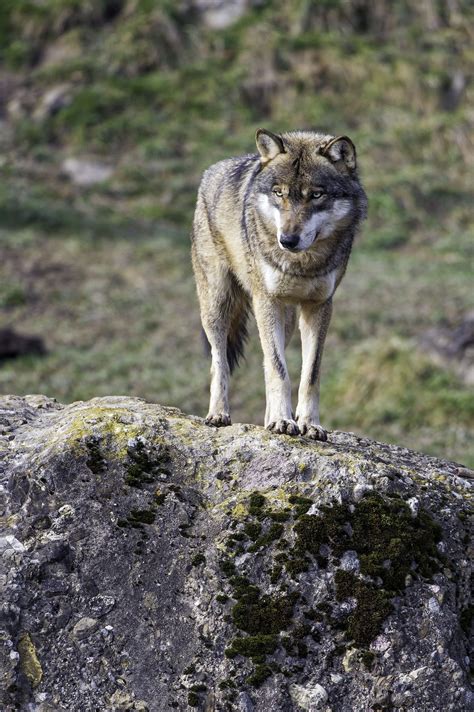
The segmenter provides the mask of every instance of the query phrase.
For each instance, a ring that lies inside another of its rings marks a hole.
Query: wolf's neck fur
[[[254,205],[248,205],[249,214],[247,218],[249,241],[252,252],[261,256],[275,269],[279,270],[283,274],[300,278],[313,278],[326,275],[337,267],[346,265],[350,255],[357,226],[356,222],[340,231],[336,231],[331,237],[316,243],[311,249],[298,253],[283,252],[278,245],[276,236],[273,231],[269,230]],[[266,241],[257,240],[255,235],[265,233]]]

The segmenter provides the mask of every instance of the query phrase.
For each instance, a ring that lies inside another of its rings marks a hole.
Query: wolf
[[[266,398],[265,427],[276,433],[305,436],[317,440],[327,440],[327,431],[320,425],[319,404],[320,370],[324,344],[331,317],[333,296],[345,273],[357,229],[366,215],[367,198],[358,175],[355,145],[349,137],[328,135],[306,130],[276,134],[263,128],[256,131],[257,153],[222,160],[205,171],[199,187],[191,237],[191,250],[202,324],[211,352],[210,403],[206,423],[218,427],[231,424],[228,395],[229,377],[242,355],[247,335],[247,320],[252,309],[255,316],[263,353]],[[302,365],[296,412],[292,412],[290,380],[285,360],[285,349],[294,331],[298,310],[302,349]]]

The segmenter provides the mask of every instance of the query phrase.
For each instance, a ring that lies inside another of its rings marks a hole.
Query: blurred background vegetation
[[[362,176],[370,201],[369,218],[356,245],[347,274],[335,298],[335,313],[323,361],[322,421],[327,427],[351,430],[473,465],[474,301],[472,277],[474,236],[472,207],[473,125],[474,4],[469,0],[288,0],[284,2],[201,0],[1,0],[0,11],[0,330],[41,337],[47,353],[5,354],[0,363],[0,393],[41,392],[65,402],[108,394],[136,395],[204,416],[207,408],[209,364],[202,351],[199,317],[189,258],[189,229],[201,170],[221,158],[254,150],[254,130],[261,125],[275,131],[307,127],[351,136],[357,146]],[[263,422],[264,392],[259,345],[254,332],[245,362],[232,381],[233,421]],[[297,337],[288,355],[295,384],[300,363]]]

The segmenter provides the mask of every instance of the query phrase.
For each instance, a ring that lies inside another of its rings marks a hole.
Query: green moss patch
[[[424,577],[429,577],[439,569],[439,555],[436,545],[441,539],[441,529],[425,511],[421,510],[414,518],[409,507],[403,500],[397,498],[383,499],[380,495],[372,494],[366,496],[357,504],[354,515],[349,518],[353,532],[352,538],[353,547],[359,555],[362,573],[369,576],[381,578],[386,589],[393,591],[400,591],[404,589],[406,576],[412,571],[412,565],[416,566],[414,571]]]
[[[263,593],[261,586],[247,576],[240,573],[231,553],[220,560],[220,567],[231,589],[230,596],[234,601],[229,619],[241,633],[232,639],[225,652],[227,657],[234,659],[240,656],[251,660],[255,667],[245,681],[250,685],[260,686],[272,673],[272,662],[269,658],[282,646],[289,656],[303,660],[310,652],[312,643],[320,641],[321,631],[315,623],[344,632],[345,640],[361,649],[361,662],[370,670],[374,656],[367,648],[380,631],[391,610],[393,597],[404,590],[408,574],[428,578],[439,569],[440,557],[436,546],[441,537],[441,529],[422,508],[415,517],[406,503],[398,496],[389,496],[371,492],[355,503],[338,503],[320,506],[317,514],[307,514],[314,503],[310,497],[294,494],[288,498],[289,508],[274,511],[265,495],[254,491],[249,497],[242,532],[230,534],[231,549],[256,556],[255,563],[272,561],[264,574],[277,590],[271,593]],[[306,601],[292,587],[291,580],[316,565],[333,571],[343,554],[350,550],[356,552],[360,565],[360,571],[352,572],[337,567],[334,573],[335,606],[329,600],[321,601],[317,608],[304,608]],[[352,610],[336,605],[348,599],[355,599]],[[343,654],[347,643],[341,643],[340,648]],[[257,569],[251,562],[250,571]]]
[[[308,552],[317,557],[320,553],[320,549],[323,544],[330,544],[334,555],[339,556],[346,550],[350,548],[348,532],[343,528],[349,519],[349,510],[347,505],[336,504],[332,507],[326,506],[321,508],[321,516],[302,514],[295,525],[294,529],[296,536],[295,552],[299,555],[304,551]]]
[[[145,445],[141,440],[137,439],[134,444],[127,447],[127,458],[125,482],[129,486],[141,489],[143,485],[153,483],[159,473],[169,474],[170,470],[170,456],[169,449],[163,445],[154,446],[153,453],[149,453]]]
[[[310,554],[320,562],[322,545],[329,547],[332,555],[338,557],[348,550],[355,550],[360,560],[361,573],[375,579],[380,578],[387,589],[396,592],[405,588],[405,579],[408,573],[416,573],[425,577],[431,576],[439,567],[439,555],[436,545],[441,537],[441,529],[423,509],[414,518],[406,502],[397,497],[383,497],[375,492],[364,496],[351,510],[347,504],[335,504],[331,507],[322,507],[320,515],[301,515],[295,525],[296,542],[287,563],[287,568],[298,570],[305,555]],[[344,573],[340,572],[339,593],[342,589]]]
[[[193,691],[192,691],[188,693],[188,705],[191,707],[198,707],[199,705],[199,697],[197,693]]]
[[[132,510],[125,519],[120,519],[116,522],[118,526],[123,527],[141,528],[143,524],[152,524],[155,519],[155,512],[152,510]]]
[[[460,618],[460,623],[463,630],[469,636],[473,623],[474,619],[474,605],[469,605],[461,611]]]
[[[301,516],[307,512],[310,508],[313,503],[312,500],[306,497],[298,495],[290,495],[288,500],[291,505],[293,505],[294,516],[297,518]]]
[[[85,439],[85,443],[87,452],[86,466],[95,474],[100,474],[106,469],[107,465],[106,461],[101,451],[100,444],[100,439],[96,436],[90,436]]]
[[[235,565],[230,559],[226,558],[222,558],[219,562],[219,566],[224,575],[228,577],[235,575],[237,572]]]
[[[201,553],[198,553],[192,558],[191,563],[194,566],[198,566],[202,564],[206,563],[206,558],[204,554],[200,552]]]
[[[220,568],[228,580],[231,590],[231,596],[235,601],[231,611],[231,620],[236,628],[248,635],[238,635],[232,639],[225,652],[227,657],[234,658],[240,656],[250,659],[255,665],[253,672],[246,678],[247,685],[260,686],[272,673],[272,668],[267,661],[267,657],[275,652],[281,642],[279,636],[282,631],[289,631],[293,625],[294,608],[300,594],[281,588],[273,594],[263,594],[259,586],[254,583],[246,576],[240,574],[234,562],[228,556],[220,559]],[[267,556],[272,547],[280,540],[285,530],[285,522],[291,518],[291,510],[274,510],[269,504],[266,496],[259,492],[253,492],[249,497],[246,510],[248,512],[242,532],[232,533],[226,543],[234,549],[236,542],[249,553],[259,558]],[[272,581],[276,583],[282,571],[282,565],[277,565],[272,572]]]
[[[253,515],[258,517],[263,515],[264,507],[266,503],[266,499],[264,495],[258,492],[253,492],[250,497],[248,508],[249,514]]]
[[[429,578],[439,568],[440,562],[436,544],[441,539],[441,529],[423,509],[414,518],[407,504],[398,497],[385,498],[375,492],[362,498],[352,510],[346,505],[335,504],[332,509],[324,508],[320,517],[303,516],[294,527],[298,537],[297,550],[304,546],[311,554],[316,554],[323,543],[340,556],[345,548],[355,550],[359,558],[361,574],[370,578],[372,583],[363,580],[353,573],[340,569],[335,574],[336,601],[342,601],[351,597],[356,598],[356,607],[343,625],[349,637],[360,647],[367,646],[380,632],[383,622],[392,610],[391,598],[406,588],[406,578],[409,573]]]
[[[358,580],[354,590],[357,606],[354,612],[350,614],[347,623],[347,633],[357,646],[362,647],[368,646],[376,636],[380,633],[383,623],[390,613],[392,609],[392,605],[390,601],[391,594],[387,591],[366,584]]]
[[[207,687],[206,685],[202,683],[197,683],[199,684],[195,684],[189,689],[194,692],[203,692],[207,691]]]
[[[376,656],[374,655],[376,654],[371,651],[367,650],[363,650],[362,652],[361,650],[361,660],[367,670],[371,671]]]
[[[247,677],[246,682],[251,686],[255,687],[259,687],[266,679],[272,675],[273,671],[269,665],[260,663],[256,665],[253,673]]]
[[[150,525],[154,523],[156,516],[156,512],[154,508],[149,509],[132,509],[126,517],[118,519],[117,526],[124,528],[130,527],[136,529],[143,529],[143,525]]]
[[[259,548],[267,546],[276,540],[280,538],[284,530],[284,526],[279,522],[273,521],[270,525],[265,532],[258,537],[253,545],[249,547],[248,551],[253,552],[257,551]]]
[[[226,656],[231,658],[240,655],[253,659],[273,653],[278,645],[278,637],[274,635],[257,634],[252,636],[242,637],[237,637],[232,640],[231,644],[225,651]]]
[[[355,585],[358,579],[351,573],[341,569],[340,569],[335,572],[336,598],[337,601],[341,601],[355,595]]]
[[[285,595],[260,595],[259,589],[255,586],[249,586],[249,593],[243,594],[233,608],[232,613],[234,624],[240,629],[254,635],[260,633],[268,634],[277,633],[291,625],[293,607],[298,597],[297,593]]]
[[[156,513],[152,510],[144,510],[132,509],[128,518],[132,521],[139,522],[145,524],[152,524],[155,520]]]
[[[245,524],[244,530],[247,535],[250,539],[255,540],[259,537],[262,527],[261,522],[254,522],[250,521]]]

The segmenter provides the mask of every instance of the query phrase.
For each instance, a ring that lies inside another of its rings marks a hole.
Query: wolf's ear
[[[346,136],[341,136],[332,139],[324,149],[323,154],[324,155],[335,164],[339,164],[340,166],[344,166],[350,171],[356,170],[356,150],[354,145],[350,138]]]
[[[265,129],[259,128],[256,133],[256,142],[258,150],[261,156],[261,160],[264,164],[271,160],[281,153],[285,153],[285,150],[283,142],[280,136],[276,135]]]

